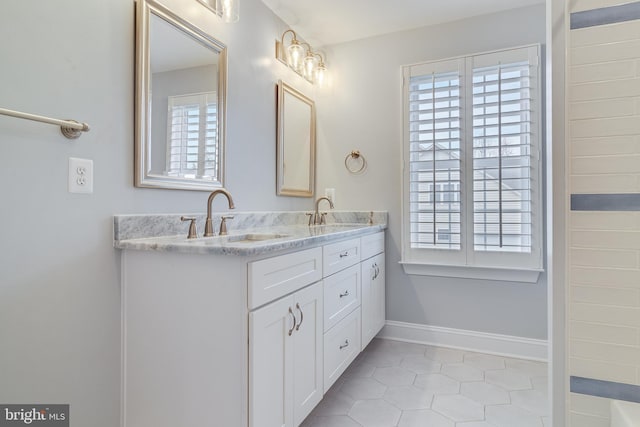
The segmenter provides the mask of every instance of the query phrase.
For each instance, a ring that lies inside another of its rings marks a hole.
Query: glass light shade
[[[304,49],[295,38],[291,42],[291,44],[286,51],[288,51],[289,65],[295,70],[299,72],[302,64],[302,57],[304,53]]]
[[[318,86],[322,87],[326,78],[326,74],[327,70],[325,64],[321,60],[315,69],[315,76],[314,80],[318,85]]]
[[[239,0],[216,0],[216,10],[225,23],[233,23],[238,22],[239,18]]]
[[[304,75],[307,79],[311,81],[315,80],[315,75],[317,59],[311,51],[307,51],[307,53],[304,59],[304,64],[303,69]]]

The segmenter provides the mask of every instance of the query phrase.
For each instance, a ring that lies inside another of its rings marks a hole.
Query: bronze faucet
[[[319,203],[323,200],[329,201],[330,209],[334,208],[333,202],[327,197],[321,197],[316,200],[315,207],[314,219],[313,220],[314,225],[320,225],[325,224],[325,217],[326,213],[320,214],[319,211]]]
[[[212,207],[212,203],[217,194],[222,194],[228,199],[229,209],[235,209],[234,203],[231,194],[227,190],[219,189],[214,191],[209,195],[207,203],[207,215],[205,225],[204,237],[210,237],[214,235],[211,214]]]

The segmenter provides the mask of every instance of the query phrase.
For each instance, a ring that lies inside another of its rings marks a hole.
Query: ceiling
[[[273,12],[298,33],[300,37],[315,46],[330,45],[400,31],[453,21],[475,16],[544,3],[544,0],[372,0],[262,0]]]

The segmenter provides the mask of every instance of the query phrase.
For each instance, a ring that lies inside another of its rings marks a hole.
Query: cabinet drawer
[[[324,330],[327,331],[335,325],[342,319],[360,305],[361,299],[361,270],[359,265],[354,265],[329,277],[324,280]]]
[[[357,308],[333,328],[324,334],[324,392],[326,393],[328,390],[357,356],[360,351],[360,308]]]
[[[384,232],[380,232],[373,234],[361,237],[361,259],[366,259],[376,255],[380,253],[384,252],[384,246],[385,242],[384,237]]]
[[[323,247],[323,269],[325,277],[335,273],[347,267],[355,264],[360,261],[360,240],[359,238],[327,245]]]
[[[322,248],[315,248],[248,263],[248,306],[250,310],[267,303],[317,281],[322,278]]]

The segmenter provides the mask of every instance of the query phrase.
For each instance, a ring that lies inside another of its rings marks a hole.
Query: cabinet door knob
[[[341,350],[349,346],[349,342],[347,338],[344,343],[345,344],[340,345],[339,348]]]
[[[296,331],[298,331],[303,322],[304,316],[300,306],[299,303],[296,303],[296,307],[297,309],[300,313],[300,320],[296,327]]]
[[[340,293],[339,296],[341,298],[348,296],[349,296],[349,291],[347,290],[345,290],[344,293]]]
[[[288,330],[288,335],[291,336],[293,332],[296,327],[296,322],[297,324],[296,318],[291,307],[289,307],[289,313],[293,319],[293,325],[289,331]]]

